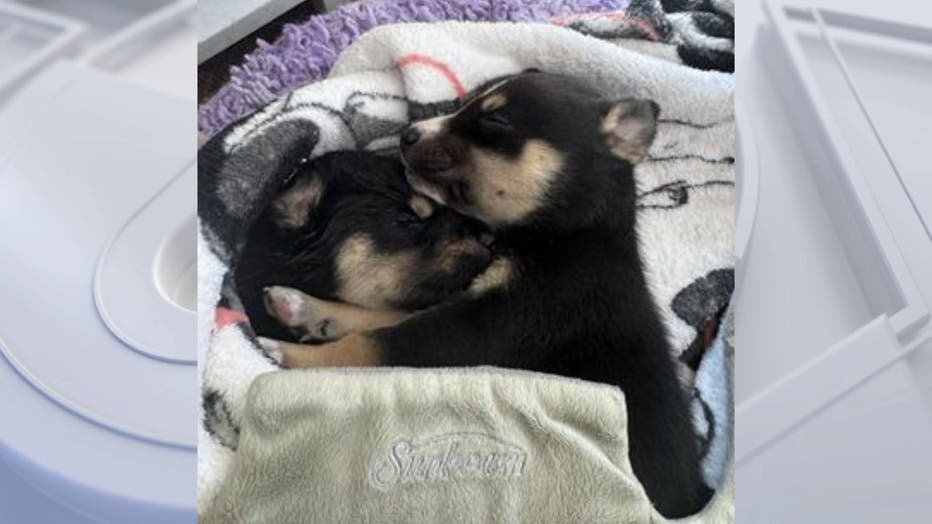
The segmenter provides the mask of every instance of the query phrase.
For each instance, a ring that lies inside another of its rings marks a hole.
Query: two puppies
[[[453,210],[490,226],[496,236],[492,252],[466,285],[424,310],[366,323],[357,308],[343,309],[324,298],[365,305],[334,292],[324,293],[291,284],[318,297],[284,296],[278,289],[270,292],[270,309],[280,318],[297,318],[339,327],[340,340],[316,346],[271,342],[266,347],[279,353],[287,367],[395,365],[406,366],[456,366],[489,365],[521,368],[614,384],[625,392],[628,410],[631,464],[653,502],[664,516],[681,517],[697,511],[710,495],[700,478],[698,448],[691,426],[686,396],[678,381],[664,329],[646,285],[636,236],[633,166],[645,157],[655,135],[658,109],[654,103],[641,100],[604,101],[593,89],[569,77],[529,72],[489,87],[465,103],[457,113],[417,123],[402,135],[402,155],[411,187]],[[399,309],[387,302],[374,307]]]

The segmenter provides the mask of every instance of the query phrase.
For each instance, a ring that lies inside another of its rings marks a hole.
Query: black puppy
[[[409,311],[424,308],[468,287],[475,276],[489,265],[490,251],[480,240],[484,229],[476,222],[413,193],[405,177],[405,170],[400,161],[364,152],[338,152],[325,155],[301,166],[281,193],[253,225],[234,271],[237,289],[256,334],[287,340],[329,339],[346,333],[334,323],[315,325],[313,331],[302,323],[286,328],[267,311],[276,312],[263,290],[273,285],[288,286],[319,297],[361,306],[369,310]],[[366,314],[345,323],[347,327],[381,325],[377,316]]]
[[[678,381],[665,330],[647,287],[638,248],[635,219],[636,189],[632,166],[645,158],[655,135],[659,108],[651,101],[632,99],[608,102],[583,83],[564,76],[529,72],[495,85],[468,101],[457,113],[417,123],[402,134],[402,152],[412,186],[436,200],[495,228],[496,239],[493,285],[413,315],[395,326],[352,333],[337,341],[319,346],[270,343],[287,367],[391,365],[404,366],[452,366],[493,365],[528,369],[619,385],[627,397],[631,464],[657,509],[667,517],[683,517],[700,509],[711,494],[701,479],[698,444],[691,425],[686,392]]]

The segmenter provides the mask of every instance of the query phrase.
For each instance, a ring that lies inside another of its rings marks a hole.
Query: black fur
[[[334,261],[344,241],[362,231],[371,239],[380,253],[415,252],[425,263],[423,267],[404,268],[409,272],[407,288],[392,300],[392,308],[412,310],[431,305],[467,288],[474,277],[489,264],[489,252],[460,256],[453,271],[431,269],[437,243],[446,240],[479,236],[484,230],[479,223],[446,208],[439,208],[427,219],[418,218],[408,204],[412,191],[405,178],[404,168],[398,160],[363,152],[339,152],[327,154],[301,166],[284,191],[304,177],[321,177],[324,189],[319,203],[307,212],[307,224],[297,228],[285,228],[278,222],[272,209],[268,207],[251,227],[235,268],[236,288],[257,335],[295,341],[296,336],[267,313],[263,300],[263,288],[274,285],[293,287],[314,296],[331,300],[342,300],[335,272]]]
[[[701,479],[698,443],[691,424],[688,397],[677,377],[665,330],[646,284],[635,227],[636,188],[631,165],[610,152],[598,124],[612,105],[577,80],[546,74],[524,74],[502,87],[508,101],[496,123],[488,124],[476,107],[468,107],[453,118],[446,131],[455,142],[494,150],[507,157],[516,155],[528,139],[540,139],[564,154],[567,163],[539,209],[520,223],[501,227],[496,233],[496,250],[512,259],[517,272],[509,284],[475,299],[463,298],[432,308],[399,325],[370,333],[387,366],[454,366],[493,365],[527,369],[618,385],[626,395],[629,419],[630,455],[633,468],[658,510],[667,517],[683,517],[699,510],[711,494]],[[419,172],[415,154],[407,159],[414,174]]]
[[[649,497],[661,513],[670,518],[695,514],[711,495],[700,476],[700,447],[692,427],[687,395],[679,381],[665,331],[647,287],[636,236],[636,191],[631,164],[611,152],[599,127],[613,105],[576,80],[554,75],[527,73],[496,89],[507,96],[507,104],[491,119],[471,102],[447,124],[448,151],[419,155],[407,147],[404,155],[415,178],[431,178],[438,164],[468,157],[470,148],[481,148],[507,159],[517,159],[528,140],[542,141],[561,154],[565,164],[537,209],[513,223],[498,225],[494,250],[512,262],[512,278],[502,287],[473,298],[450,291],[465,284],[426,281],[422,291],[399,308],[414,309],[455,297],[419,313],[399,325],[367,333],[380,352],[382,364],[417,367],[491,365],[528,369],[617,385],[625,393],[629,418],[630,460]],[[401,168],[391,160],[370,158],[362,168],[358,158],[324,157],[307,168],[328,178],[321,206],[305,229],[283,230],[267,212],[251,230],[237,270],[237,285],[258,333],[285,339],[291,338],[264,311],[261,288],[272,284],[294,287],[321,298],[337,299],[332,264],[339,242],[356,231],[367,231],[387,252],[426,244],[425,236],[409,235],[406,221],[389,218],[411,214],[406,205],[410,192]],[[431,181],[458,187],[446,193],[452,206],[469,215],[470,180]],[[639,116],[655,124],[658,108],[652,103],[635,104]],[[455,214],[438,216],[455,229],[464,227]]]

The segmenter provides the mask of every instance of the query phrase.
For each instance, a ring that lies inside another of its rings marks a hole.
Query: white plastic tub
[[[0,3],[0,18],[42,8],[65,27],[84,28],[84,32],[36,67],[15,69],[9,90],[0,93],[0,226],[5,236],[0,248],[0,395],[7,400],[0,407],[0,427],[0,522],[189,522],[194,519],[196,466],[196,408],[195,302],[195,113],[194,28],[189,22],[197,3],[164,0],[133,3],[99,0]]]
[[[760,196],[751,249],[742,259],[744,279],[738,291],[737,342],[737,484],[741,486],[742,518],[752,522],[924,522],[932,513],[932,388],[928,387],[932,333],[928,304],[932,304],[932,237],[927,226],[932,218],[932,178],[924,157],[930,149],[927,119],[932,112],[932,29],[833,10],[802,8],[775,0],[767,2],[769,21],[744,49],[751,58],[739,70],[739,106],[753,129],[758,149]]]

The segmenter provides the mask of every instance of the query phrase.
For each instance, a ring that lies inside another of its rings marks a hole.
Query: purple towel
[[[290,90],[325,77],[341,51],[347,47],[361,34],[379,25],[401,22],[426,22],[446,20],[469,21],[548,21],[555,17],[572,13],[598,12],[625,9],[631,0],[369,0],[355,2],[323,15],[315,16],[300,25],[286,24],[279,39],[273,45],[260,40],[258,49],[245,57],[242,66],[231,68],[231,80],[199,108],[199,130],[208,137],[233,122],[249,114]]]

